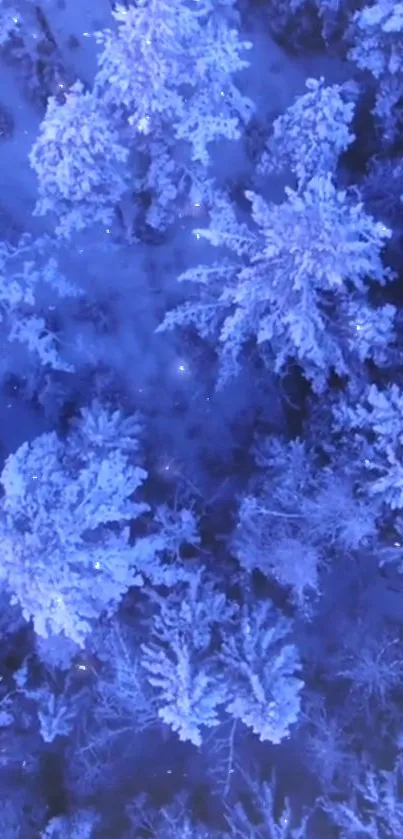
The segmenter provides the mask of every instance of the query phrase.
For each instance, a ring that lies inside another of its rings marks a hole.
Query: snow
[[[39,108],[29,101],[15,69],[7,64],[4,57],[0,57],[0,72],[1,102],[12,111],[15,123],[13,138],[0,140],[0,180],[1,196],[0,203],[1,221],[6,210],[9,220],[18,230],[39,234],[52,229],[51,224],[32,215],[37,198],[36,176],[29,166],[28,156],[37,134],[42,115]],[[96,30],[112,24],[111,9],[108,0],[97,0],[95,15],[92,0],[82,0],[78,3],[68,3],[63,0],[43,0],[38,5],[42,7],[56,41],[62,59],[68,67],[72,67],[78,78],[90,85],[95,74],[97,48],[94,39],[83,34],[91,35]],[[21,2],[21,17],[27,21],[26,26],[32,26],[32,3]],[[68,43],[72,35],[80,42],[74,50]],[[7,208],[3,207],[5,195],[7,199]]]
[[[303,92],[306,77],[323,75],[328,83],[348,78],[347,66],[333,57],[319,56],[305,57],[297,60],[287,55],[261,27],[258,18],[255,27],[246,37],[254,44],[248,55],[251,65],[242,75],[241,86],[256,103],[258,117],[271,120],[285,109],[295,96]],[[43,222],[32,218],[32,211],[36,198],[35,177],[29,166],[28,154],[36,135],[41,116],[37,109],[29,102],[15,79],[15,73],[2,58],[0,62],[1,100],[12,109],[16,123],[13,139],[0,143],[0,163],[2,194],[7,194],[8,204],[20,227],[37,232],[44,229]],[[45,15],[63,61],[85,84],[91,84],[96,70],[97,47],[93,36],[94,32],[113,25],[110,0],[100,0],[95,4],[90,0],[83,0],[79,3],[69,3],[64,0],[42,0],[39,4]],[[225,182],[235,176],[239,179],[240,169],[250,170],[242,144],[227,142],[218,148],[213,168],[220,181]],[[72,35],[80,43],[74,48],[70,47]],[[32,16],[32,5],[26,3]]]
[[[64,342],[68,359],[83,362],[83,346],[92,360],[109,362],[127,383],[129,392],[136,394],[140,402],[152,397],[160,399],[158,415],[155,420],[155,433],[166,450],[169,462],[189,456],[192,431],[197,424],[208,425],[211,439],[220,442],[223,451],[231,439],[228,426],[235,415],[245,413],[257,398],[251,375],[245,374],[245,387],[225,391],[223,395],[198,394],[195,384],[197,373],[191,359],[187,376],[180,372],[181,352],[173,336],[156,336],[154,332],[164,313],[164,305],[179,302],[183,291],[175,281],[179,273],[194,260],[203,261],[203,244],[191,234],[194,223],[203,225],[203,219],[190,219],[181,223],[173,239],[159,248],[135,245],[117,251],[111,247],[106,230],[95,242],[93,232],[89,231],[76,238],[73,248],[62,251],[61,263],[67,277],[77,281],[89,294],[96,285],[97,294],[110,302],[115,297],[112,309],[116,329],[101,338],[95,334],[93,325],[82,322],[78,333],[66,319]],[[12,111],[15,121],[14,137],[0,143],[0,180],[2,196],[7,196],[7,213],[17,230],[38,234],[51,231],[51,222],[32,215],[37,196],[35,176],[28,163],[28,154],[37,134],[42,112],[29,101],[13,69],[2,58],[0,65],[2,100]],[[333,60],[306,59],[299,61],[291,58],[258,26],[246,35],[254,44],[248,55],[252,66],[243,73],[241,87],[257,104],[257,116],[267,123],[285,109],[295,96],[304,91],[306,75],[324,75],[330,82],[340,78],[343,69]],[[109,0],[99,0],[95,6],[91,0],[74,3],[41,0],[40,4],[60,53],[67,66],[85,83],[91,84],[96,68],[96,46],[92,33],[113,24]],[[213,160],[213,170],[220,184],[227,185],[234,179],[247,189],[253,174],[253,165],[246,155],[245,144],[225,142],[218,145]],[[272,389],[269,401],[264,393],[259,396],[263,409],[277,427],[282,418],[278,400]],[[171,422],[177,408],[168,402],[173,384],[177,392],[177,405],[186,404],[186,416]],[[276,183],[273,178],[266,187],[271,194]],[[71,35],[77,39],[78,47],[71,49]],[[119,279],[119,298],[115,296],[117,276]]]
[[[118,390],[122,409],[137,407],[145,413],[146,458],[151,477],[145,492],[174,504],[188,493],[202,513],[201,561],[220,577],[221,567],[233,574],[236,564],[234,553],[228,556],[228,532],[225,516],[233,513],[254,470],[252,443],[258,411],[266,432],[282,433],[286,424],[277,383],[267,380],[262,387],[251,362],[246,361],[239,378],[215,393],[214,349],[173,333],[155,334],[166,310],[180,303],[188,290],[176,279],[187,267],[208,261],[208,244],[191,231],[208,223],[201,210],[199,217],[178,218],[177,228],[158,244],[114,243],[115,229],[86,230],[64,243],[54,241],[54,250],[64,275],[84,290],[86,300],[66,300],[61,308],[44,303],[55,311],[61,354],[77,366],[77,375],[66,374],[72,394],[62,418],[57,413],[58,385],[63,390],[64,380],[52,371],[50,393],[54,414],[47,422],[11,384],[3,390],[0,406],[0,461],[25,441],[32,440],[50,428],[65,431],[68,417],[91,399],[94,367],[99,373],[96,385],[108,397]],[[304,799],[303,785],[317,784],[312,773],[302,771],[311,699],[328,697],[331,713],[343,715],[330,679],[332,662],[324,661],[324,652],[342,649],[348,638],[339,611],[350,614],[352,628],[364,615],[395,622],[398,633],[402,620],[400,576],[392,570],[378,570],[379,558],[370,545],[359,569],[354,551],[332,564],[330,557],[326,590],[312,625],[298,617],[294,635],[308,673],[304,710],[306,728],[290,738],[285,751],[258,750],[246,740],[244,767],[248,771],[248,758],[263,756],[266,767],[276,764],[294,796]],[[3,237],[14,241],[24,230],[34,234],[53,233],[52,221],[33,216],[38,187],[27,159],[43,116],[43,108],[29,101],[20,76],[0,57],[1,102],[12,111],[16,123],[13,137],[0,140],[0,224]],[[297,95],[305,92],[305,79],[324,77],[328,84],[350,79],[350,66],[330,56],[291,57],[270,38],[256,15],[254,28],[243,34],[255,45],[249,54],[252,64],[242,77],[242,90],[256,102],[256,117],[267,134],[274,118],[284,111]],[[65,66],[90,87],[97,66],[94,31],[113,25],[110,0],[39,0]],[[246,142],[223,142],[216,146],[212,168],[219,184],[241,197],[244,189],[256,190],[255,165]],[[173,740],[152,750],[154,731],[131,749],[127,776],[133,777],[133,755],[141,754],[144,765],[152,767],[159,793],[168,752],[166,775],[177,774],[188,753],[179,751]],[[291,605],[290,595],[284,592],[288,578],[279,576],[279,590],[272,575],[266,589],[256,573],[253,583],[259,595],[277,598],[282,607]],[[269,177],[258,191],[269,201],[282,201],[285,179]],[[94,672],[90,661],[76,665],[92,690],[102,672],[94,655]],[[252,598],[252,586],[234,574],[232,597]],[[324,763],[333,761],[330,747],[326,753],[326,733],[332,736],[331,727],[317,740]],[[78,763],[77,779],[78,801],[90,782]],[[60,749],[69,761],[79,750],[72,740]],[[395,733],[387,734],[381,727],[380,749],[389,748]],[[231,774],[234,728],[228,746],[227,786]],[[194,770],[197,785],[203,756],[198,754]],[[18,0],[29,14],[35,6],[30,0]],[[220,753],[207,751],[208,762],[216,755],[218,778]],[[333,542],[324,552],[331,557],[337,554]],[[237,715],[258,732],[244,712]],[[119,765],[124,789],[125,759]],[[128,619],[137,627],[136,608]],[[102,368],[113,372],[102,382]],[[66,771],[63,781],[74,790]],[[236,732],[242,744],[244,729]],[[346,723],[353,730],[356,717]],[[307,794],[317,798],[317,788]]]

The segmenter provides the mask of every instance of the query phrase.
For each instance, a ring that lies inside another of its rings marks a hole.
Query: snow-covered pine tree
[[[269,781],[262,782],[259,778],[243,773],[244,784],[242,802],[238,800],[234,806],[227,806],[226,818],[230,829],[230,837],[249,837],[255,839],[262,839],[266,837],[272,839],[308,839],[308,824],[309,813],[299,818],[294,813],[289,798],[282,799],[274,773]]]
[[[372,544],[376,538],[376,527],[371,504],[356,495],[353,480],[340,469],[330,466],[324,467],[304,442],[269,438],[261,441],[256,454],[259,468],[252,479],[248,493],[241,500],[237,525],[231,540],[231,548],[243,568],[249,573],[256,569],[287,590],[291,601],[302,615],[309,614],[310,603],[321,590],[321,572],[328,568],[335,555],[352,554]]]
[[[392,232],[368,215],[354,193],[337,190],[330,175],[312,177],[301,192],[286,188],[286,202],[280,205],[268,204],[252,191],[245,194],[251,203],[254,228],[239,222],[232,207],[223,200],[212,210],[210,228],[195,231],[198,238],[203,237],[215,247],[228,249],[231,255],[209,265],[190,268],[178,280],[193,282],[197,288],[196,294],[184,304],[167,314],[158,331],[192,324],[203,338],[216,338],[221,371],[218,384],[222,384],[239,371],[245,346],[254,342],[265,361],[276,373],[284,373],[290,361],[298,364],[317,393],[323,392],[331,371],[348,378],[360,372],[363,361],[371,357],[384,364],[387,344],[393,339],[394,307],[387,304],[374,312],[369,302],[367,280],[384,285],[393,274],[382,265],[381,251]]]
[[[202,579],[200,572],[196,572],[186,586],[179,587],[166,598],[154,597],[157,608],[154,615],[150,642],[143,645],[141,663],[147,672],[147,679],[155,690],[159,717],[174,730],[182,741],[189,741],[196,745],[201,745],[203,729],[217,726],[220,722],[219,710],[223,707],[226,696],[226,687],[221,675],[220,662],[212,651],[213,633],[218,630],[225,632],[226,626],[231,620],[236,609],[226,601],[226,597],[209,582]]]
[[[39,198],[34,212],[37,216],[51,213],[57,218],[56,234],[68,237],[72,232],[92,225],[101,224],[107,227],[113,219],[114,209],[127,188],[127,170],[128,150],[121,144],[109,118],[105,115],[93,93],[85,91],[81,82],[76,82],[67,93],[63,105],[54,97],[49,98],[46,113],[40,127],[40,133],[30,153],[30,163],[38,178]]]
[[[365,836],[376,839],[381,836],[387,839],[393,839],[401,834],[403,829],[403,809],[401,791],[403,783],[403,770],[401,762],[397,761],[390,771],[379,770],[378,766],[368,765],[368,758],[364,763],[360,762],[360,773],[355,773],[350,781],[351,789],[350,797],[346,800],[345,795],[332,796],[328,795],[323,802],[322,806],[342,837]]]
[[[87,809],[79,809],[71,815],[59,815],[51,818],[46,827],[41,833],[40,839],[72,839],[92,839],[95,830],[100,820],[99,815],[95,810]]]
[[[319,79],[309,78],[306,82],[307,92],[297,97],[292,105],[274,121],[272,134],[259,167],[260,171],[263,175],[280,170],[291,171],[296,177],[300,190],[313,176],[325,176],[335,174],[340,156],[356,138],[351,129],[355,107],[353,86],[347,84],[326,86],[323,77]]]
[[[62,633],[81,647],[101,614],[113,615],[125,593],[133,586],[142,586],[146,580],[156,585],[175,586],[192,575],[181,558],[180,546],[185,543],[198,545],[197,521],[192,511],[184,509],[172,510],[162,504],[153,511],[153,525],[148,522],[147,534],[136,540],[130,534],[130,524],[151,510],[148,504],[134,497],[149,474],[139,466],[138,438],[141,427],[137,413],[126,418],[120,410],[113,410],[94,400],[71,424],[66,439],[59,438],[56,433],[46,433],[21,447],[7,458],[0,479],[5,493],[0,503],[0,530],[3,541],[3,557],[0,576],[12,594],[12,602],[20,605],[26,620],[32,619],[35,632],[46,639]]]
[[[142,582],[134,567],[130,545],[128,523],[148,510],[148,505],[131,499],[148,474],[138,465],[126,448],[95,447],[90,435],[85,435],[86,415],[82,424],[63,441],[54,433],[47,433],[22,446],[6,460],[1,476],[4,493],[0,507],[0,528],[3,547],[0,575],[13,595],[13,602],[19,603],[26,621],[32,619],[35,632],[44,637],[63,634],[81,646],[102,612],[113,613],[125,592],[132,586]],[[114,415],[115,439],[119,440],[119,431],[127,431],[123,416]],[[137,420],[133,431],[139,430]],[[134,452],[138,444],[134,437]]]
[[[57,334],[52,323],[52,312],[61,299],[79,297],[81,293],[79,288],[65,278],[60,269],[56,258],[49,253],[47,236],[34,240],[27,235],[21,238],[17,246],[10,246],[4,242],[0,244],[0,338],[2,347],[0,369],[0,378],[7,374],[22,371],[24,375],[28,374],[30,363],[36,369],[39,363],[51,369],[71,371],[72,367],[63,357]]]
[[[242,124],[247,122],[252,112],[252,102],[238,90],[234,76],[248,64],[243,55],[252,44],[242,41],[228,14],[234,5],[233,0],[213,5],[209,0],[140,0],[133,6],[116,5],[113,14],[118,28],[97,33],[96,37],[101,49],[94,90],[100,104],[129,146],[134,148],[137,165],[133,192],[147,194],[150,204],[147,215],[147,222],[155,228],[163,228],[178,209],[188,200],[199,203],[212,203],[212,185],[208,173],[212,144],[219,139],[239,139]]]
[[[291,726],[298,720],[303,682],[299,677],[301,666],[298,649],[291,639],[292,623],[274,609],[269,600],[245,606],[235,627],[225,634],[221,654],[227,693],[226,711],[234,718],[241,721],[262,740],[277,744],[289,736]]]

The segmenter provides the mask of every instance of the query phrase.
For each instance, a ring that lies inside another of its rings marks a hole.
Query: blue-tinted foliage
[[[403,24],[403,7],[401,3],[395,3],[390,0],[379,0],[372,5],[365,6],[353,15],[352,24],[355,40],[348,57],[363,70],[370,72],[376,80],[376,98],[373,112],[380,123],[384,142],[391,143],[396,138],[401,120],[399,104],[403,94],[403,57],[401,35]]]
[[[336,423],[349,430],[353,431],[361,463],[364,467],[367,474],[367,481],[363,475],[363,488],[382,503],[393,510],[403,509],[403,466],[401,458],[401,450],[403,439],[401,420],[403,404],[403,395],[399,387],[393,384],[382,390],[373,384],[364,392],[360,402],[353,405],[342,403],[336,411]]]
[[[300,708],[300,694],[303,684],[298,675],[301,669],[301,665],[297,647],[289,638],[292,628],[292,624],[273,610],[270,603],[258,603],[253,607],[243,611],[234,633],[224,639],[221,657],[227,677],[228,693],[227,711],[236,719],[240,720],[256,734],[260,740],[277,744],[290,734],[290,728],[298,719]]]
[[[54,433],[46,434],[23,446],[6,460],[1,479],[4,490],[1,514],[3,557],[1,572],[16,602],[20,603],[26,620],[33,619],[35,631],[41,636],[63,633],[77,643],[82,643],[93,622],[103,610],[113,610],[127,589],[138,581],[131,556],[127,523],[148,510],[146,503],[132,501],[131,497],[146,479],[146,472],[132,462],[120,447],[98,449],[85,411],[82,422],[64,442]],[[110,421],[119,424],[121,415],[114,414]],[[100,407],[94,404],[94,411],[98,412]]]
[[[379,0],[367,6],[348,0],[131,0],[72,3],[0,0],[0,323],[2,330],[0,373],[0,630],[0,831],[9,839],[402,839],[402,588],[403,550],[401,238],[402,4]]]
[[[57,221],[57,234],[68,237],[72,232],[97,223],[107,226],[112,222],[114,205],[118,202],[127,187],[124,165],[128,158],[128,150],[122,146],[116,133],[91,92],[85,92],[81,83],[77,82],[70,90],[63,105],[54,98],[48,100],[46,115],[41,125],[41,132],[30,153],[30,163],[38,178],[40,197],[35,209],[37,215],[53,214]]]
[[[157,690],[160,718],[177,732],[181,740],[189,740],[196,745],[200,745],[203,727],[214,727],[220,723],[219,709],[223,706],[226,696],[226,687],[220,671],[219,661],[211,649],[214,628],[231,621],[234,609],[226,603],[225,596],[210,585],[204,585],[197,573],[187,587],[157,602],[157,611],[154,618],[151,639],[151,643],[143,645],[141,662],[147,673],[148,682]]]
[[[323,77],[319,79],[307,79],[306,84],[308,92],[297,98],[284,114],[277,118],[273,124],[273,133],[259,167],[262,174],[266,175],[274,171],[282,170],[291,171],[296,177],[300,188],[314,176],[319,175],[325,176],[336,171],[340,156],[356,138],[351,129],[354,113],[354,103],[350,87],[338,85],[325,86]]]
[[[348,377],[365,359],[375,357],[378,344],[381,352],[393,337],[394,306],[388,305],[373,317],[368,301],[367,278],[382,285],[391,277],[381,261],[382,247],[391,235],[389,230],[366,213],[362,205],[346,192],[337,190],[329,176],[314,176],[300,193],[286,189],[287,199],[282,205],[269,204],[252,192],[245,193],[251,204],[254,230],[239,222],[229,203],[218,203],[212,214],[210,229],[196,231],[213,246],[229,250],[232,254],[210,265],[189,269],[179,279],[197,284],[197,296],[167,314],[160,330],[193,324],[202,337],[214,336],[217,341],[221,367],[220,382],[224,383],[239,370],[245,348],[253,340],[276,373],[283,373],[290,361],[297,362],[316,391],[324,392],[331,371]]]

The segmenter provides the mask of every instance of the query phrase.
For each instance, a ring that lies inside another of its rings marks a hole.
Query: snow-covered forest
[[[403,360],[403,3],[385,0],[32,0],[0,0],[0,389],[0,632],[0,835],[11,839],[403,839]]]

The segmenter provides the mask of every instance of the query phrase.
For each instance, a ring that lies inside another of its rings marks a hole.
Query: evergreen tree
[[[141,584],[142,579],[135,571],[129,540],[129,522],[148,510],[148,504],[131,501],[134,492],[140,488],[147,475],[126,450],[118,447],[119,431],[128,426],[119,412],[109,417],[105,411],[99,419],[115,426],[115,447],[96,447],[90,435],[86,412],[81,423],[64,442],[54,433],[48,433],[22,446],[6,460],[1,477],[4,494],[1,504],[1,529],[4,548],[1,575],[13,595],[13,602],[20,603],[26,621],[32,619],[35,632],[42,637],[63,634],[81,646],[102,612],[113,613],[123,595],[132,585]],[[139,433],[136,421],[131,432]]]
[[[367,6],[355,12],[352,19],[352,31],[354,35],[354,43],[349,53],[349,57],[361,69],[371,73],[375,81],[375,103],[373,112],[379,122],[382,140],[388,144],[395,142],[401,123],[401,102],[403,94],[403,54],[401,33],[403,28],[403,4],[393,2],[393,0],[378,0],[373,5]]]
[[[209,229],[195,231],[212,245],[232,252],[231,256],[208,265],[189,269],[178,280],[196,283],[200,294],[167,314],[159,331],[192,324],[202,337],[217,336],[221,384],[239,371],[245,347],[253,341],[272,370],[282,374],[290,362],[297,362],[316,392],[324,392],[331,372],[348,377],[358,375],[366,359],[382,360],[388,342],[393,340],[394,306],[386,305],[374,313],[369,302],[367,279],[384,285],[392,274],[383,266],[381,256],[383,246],[391,234],[384,224],[375,221],[348,192],[337,190],[329,176],[314,176],[300,193],[286,188],[287,199],[282,205],[268,204],[252,191],[245,194],[251,203],[254,229],[238,221],[232,208],[226,203],[219,204],[212,214]]]
[[[355,136],[351,130],[355,107],[354,98],[354,89],[352,85],[338,85],[326,86],[322,76],[319,80],[311,78],[306,81],[307,93],[297,97],[293,104],[273,122],[273,131],[259,168],[262,174],[266,175],[274,171],[290,171],[296,176],[298,187],[302,188],[315,176],[327,177],[330,173],[335,176],[340,156],[354,140]]]
[[[93,93],[85,91],[81,82],[76,82],[67,93],[63,103],[51,96],[48,101],[46,113],[40,127],[40,133],[30,153],[30,163],[38,178],[39,198],[35,210],[36,216],[52,213],[56,220],[56,234],[68,237],[76,230],[98,224],[108,227],[112,222],[115,208],[127,188],[128,182],[127,162],[129,152],[120,142],[117,134],[111,125],[110,119],[102,112]]]
[[[233,1],[213,6],[210,2],[197,3],[192,0],[141,0],[127,8],[118,4],[112,13],[118,29],[97,33],[97,41],[102,46],[94,89],[100,105],[107,113],[111,122],[119,128],[128,145],[134,148],[137,165],[133,185],[135,194],[147,194],[150,205],[147,214],[147,222],[155,228],[163,228],[187,201],[210,204],[212,200],[211,176],[208,171],[213,143],[222,139],[238,139],[252,112],[252,103],[237,87],[235,75],[249,64],[242,55],[252,44],[240,40],[239,33],[227,18],[226,7],[232,9]]]

